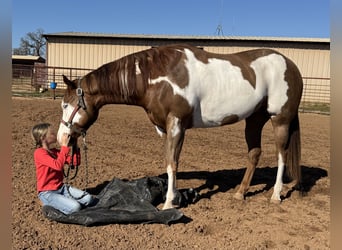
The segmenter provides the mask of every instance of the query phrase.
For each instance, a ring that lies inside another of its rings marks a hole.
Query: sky
[[[38,29],[43,29],[45,34],[61,32],[83,32],[117,34],[143,34],[166,35],[211,36],[217,35],[232,36],[292,37],[307,38],[330,38],[330,11],[329,0],[97,0],[60,0],[56,1],[36,0],[32,1],[22,0],[12,0],[12,48],[20,47],[20,38],[24,37],[29,32],[34,32]]]

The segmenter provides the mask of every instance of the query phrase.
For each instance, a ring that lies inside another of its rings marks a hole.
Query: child
[[[60,151],[51,145],[57,142],[56,135],[48,122],[35,125],[32,129],[31,134],[36,144],[36,149],[34,152],[34,160],[36,168],[37,188],[39,200],[40,199],[44,205],[48,205],[53,207],[66,214],[68,214],[79,211],[83,206],[87,206],[93,201],[93,197],[87,192],[63,183],[63,168],[64,164],[69,163],[71,159],[69,153],[70,149],[68,145],[70,137],[67,133],[63,134],[60,144]]]

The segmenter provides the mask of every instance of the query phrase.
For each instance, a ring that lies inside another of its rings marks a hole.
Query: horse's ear
[[[76,89],[77,87],[74,81],[69,80],[65,75],[61,75],[63,76],[63,80],[65,84],[71,88],[72,88]]]

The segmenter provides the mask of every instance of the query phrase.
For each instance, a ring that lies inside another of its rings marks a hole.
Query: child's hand
[[[70,139],[70,135],[66,133],[63,133],[62,137],[61,138],[61,144],[60,142],[61,146],[68,146],[69,141]]]

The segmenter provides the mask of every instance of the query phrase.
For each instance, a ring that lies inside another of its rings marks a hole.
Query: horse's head
[[[96,120],[98,116],[98,110],[95,106],[95,104],[92,100],[91,96],[84,91],[84,88],[82,88],[82,78],[72,81],[63,75],[64,82],[67,86],[61,105],[63,113],[62,118],[57,135],[58,142],[60,142],[62,134],[66,133],[70,134],[72,138],[76,139],[90,127]]]

